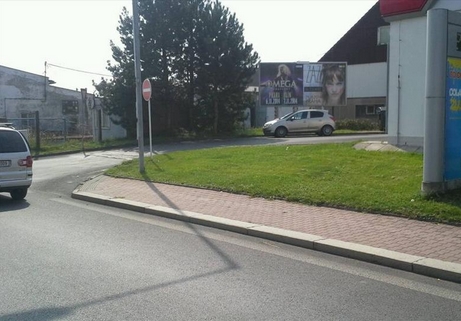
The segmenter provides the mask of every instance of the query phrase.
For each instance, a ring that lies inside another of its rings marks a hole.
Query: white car
[[[33,159],[31,155],[30,147],[27,140],[22,133],[14,129],[8,124],[0,124],[0,192],[8,192],[14,200],[23,200],[27,194],[28,188],[31,186],[33,173],[32,172]]]
[[[312,132],[317,134],[320,136],[330,136],[336,129],[335,119],[329,114],[327,110],[318,110],[311,109],[307,110],[302,110],[291,113],[284,116],[265,123],[263,127],[264,135],[272,135],[276,137],[284,137],[288,134],[297,133],[307,133]]]

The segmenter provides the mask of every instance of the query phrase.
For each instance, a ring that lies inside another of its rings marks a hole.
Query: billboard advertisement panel
[[[344,106],[347,104],[346,93],[346,72],[347,64],[342,62],[334,62],[330,63],[260,63],[260,106],[304,106],[313,107]]]
[[[260,102],[261,106],[291,106],[297,106],[302,105],[303,93],[303,65],[295,63],[260,63]]]
[[[461,179],[461,145],[460,141],[461,133],[461,59],[449,57],[447,63],[446,101],[445,124],[445,167],[444,176],[445,180],[450,180]]]
[[[346,93],[346,63],[306,63],[303,67],[303,101],[305,106],[344,106],[347,104]]]

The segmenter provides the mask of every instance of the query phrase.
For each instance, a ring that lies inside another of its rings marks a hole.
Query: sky
[[[124,6],[132,13],[132,0],[0,0],[0,65],[45,76],[56,82],[54,86],[71,89],[87,88],[90,93],[95,90],[91,82],[111,75],[106,69],[108,60],[112,60],[110,46],[110,40],[120,46],[119,35],[116,29],[119,23],[119,17]],[[244,35],[246,42],[251,43],[259,55],[262,62],[276,62],[317,61],[379,0],[221,0],[221,3],[235,13],[238,20],[244,27]],[[140,75],[144,79],[146,75]]]

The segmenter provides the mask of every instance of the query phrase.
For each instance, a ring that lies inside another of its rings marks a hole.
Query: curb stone
[[[244,222],[197,213],[172,209],[119,198],[110,197],[83,191],[78,188],[72,192],[72,198],[102,205],[120,208],[143,213],[211,227],[247,235],[327,253],[385,266],[410,272],[454,282],[461,283],[461,264],[453,263],[401,253],[354,243],[331,239],[309,234],[272,227]]]

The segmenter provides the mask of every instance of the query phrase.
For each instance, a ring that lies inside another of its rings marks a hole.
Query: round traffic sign
[[[143,81],[142,88],[142,93],[144,100],[149,101],[151,97],[151,84],[148,78]]]

